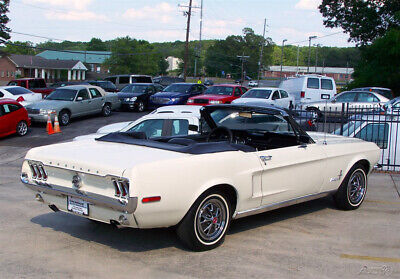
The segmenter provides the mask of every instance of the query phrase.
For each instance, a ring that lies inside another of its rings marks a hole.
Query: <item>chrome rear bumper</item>
[[[46,183],[35,184],[27,183],[22,180],[22,181],[26,187],[34,191],[39,193],[43,193],[56,196],[65,197],[69,196],[72,197],[79,198],[92,204],[97,206],[109,208],[117,211],[129,214],[133,213],[136,210],[138,198],[136,197],[130,197],[126,199],[120,199],[112,198],[105,196],[93,193],[86,192],[61,186],[53,185]]]

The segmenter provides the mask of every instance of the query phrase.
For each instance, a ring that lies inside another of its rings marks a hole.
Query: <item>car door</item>
[[[288,94],[287,92],[283,90],[279,90],[280,92],[281,99],[280,100],[280,106],[284,108],[289,108],[290,103],[291,99],[290,99]]]
[[[271,104],[276,106],[280,106],[280,95],[279,90],[276,90],[272,93],[271,98]]]
[[[0,120],[1,118],[0,125],[0,134],[7,133],[8,133],[16,129],[17,123],[19,120],[14,117],[13,112],[17,110],[16,105],[10,104],[2,104],[4,105],[0,105]]]
[[[371,93],[367,92],[358,92],[356,101],[355,102],[353,105],[353,109],[356,110],[361,110],[360,112],[365,109],[365,110],[369,110],[374,108],[378,108],[379,106],[379,99]]]
[[[88,92],[87,89],[80,89],[77,94],[74,102],[71,107],[71,111],[73,116],[76,116],[87,115],[91,113],[91,100]]]
[[[326,156],[324,150],[324,145],[312,143],[279,148],[274,148],[272,144],[269,150],[256,151],[256,155],[258,156],[263,169],[261,180],[262,190],[262,205],[269,205],[313,194],[317,194],[320,190],[324,180],[324,166],[326,162]],[[288,139],[296,136],[295,131],[290,123],[284,117],[277,115],[269,115],[267,122],[278,126],[276,133],[281,135],[275,139],[281,141],[286,135]]]
[[[88,89],[90,93],[90,97],[91,99],[89,103],[90,105],[90,109],[92,114],[99,113],[102,111],[103,106],[105,102],[105,97],[100,93],[98,89],[94,88],[88,88]]]
[[[330,102],[328,100],[328,106],[326,109],[326,113],[329,115],[336,115],[340,114],[342,110],[343,104],[345,104],[344,106],[345,112],[349,112],[350,114],[353,110],[354,112],[356,98],[357,96],[357,92],[353,92],[349,91],[350,92],[346,92],[342,93]]]
[[[4,110],[4,105],[0,105],[0,135],[8,133],[10,129],[10,125],[9,120]]]

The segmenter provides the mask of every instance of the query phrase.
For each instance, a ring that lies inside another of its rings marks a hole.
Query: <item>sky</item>
[[[46,41],[50,38],[54,40],[88,41],[93,37],[108,40],[118,37],[128,36],[153,42],[185,41],[186,18],[184,12],[190,0],[37,0],[11,0],[9,17],[11,21],[8,25],[13,31],[11,40],[30,41],[36,43]],[[303,45],[308,45],[308,37],[315,35],[322,38],[315,39],[312,43],[327,46],[349,47],[355,44],[347,42],[348,36],[339,29],[324,28],[323,19],[317,7],[322,0],[203,0],[203,20],[202,39],[223,39],[230,35],[241,35],[243,27],[249,27],[262,36],[265,17],[267,21],[266,36],[271,38],[275,43],[280,45],[283,39],[287,39],[286,44]],[[199,40],[200,8],[201,0],[193,0],[193,9],[190,32],[190,40]],[[18,34],[22,33],[46,37],[42,38]]]

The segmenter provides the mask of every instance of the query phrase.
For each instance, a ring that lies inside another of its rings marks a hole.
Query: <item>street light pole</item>
[[[317,36],[309,36],[309,47],[308,60],[307,73],[309,73],[310,62],[311,48],[311,40],[317,38]]]
[[[259,85],[260,80],[260,76],[262,68],[263,51],[265,42],[265,38],[266,24],[266,19],[265,17],[264,22],[263,37],[263,41],[261,45],[260,56],[259,62],[258,77],[257,82]]]
[[[315,73],[317,73],[318,56],[318,48],[322,45],[318,44],[313,45],[316,46],[316,50],[315,65]]]
[[[288,39],[284,39],[282,42],[281,57],[281,63],[280,67],[281,65],[280,72],[280,79],[282,79],[283,62],[283,57],[284,51],[283,53],[284,49],[284,44],[287,40]]]

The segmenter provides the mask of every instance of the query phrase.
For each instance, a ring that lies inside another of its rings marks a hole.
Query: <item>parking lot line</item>
[[[374,200],[365,200],[365,202],[374,203],[386,204],[393,205],[400,205],[400,202],[392,201],[375,200]]]
[[[375,257],[358,255],[345,254],[341,254],[340,257],[342,258],[353,259],[364,260],[381,262],[385,262],[400,263],[400,258],[379,257]]]

